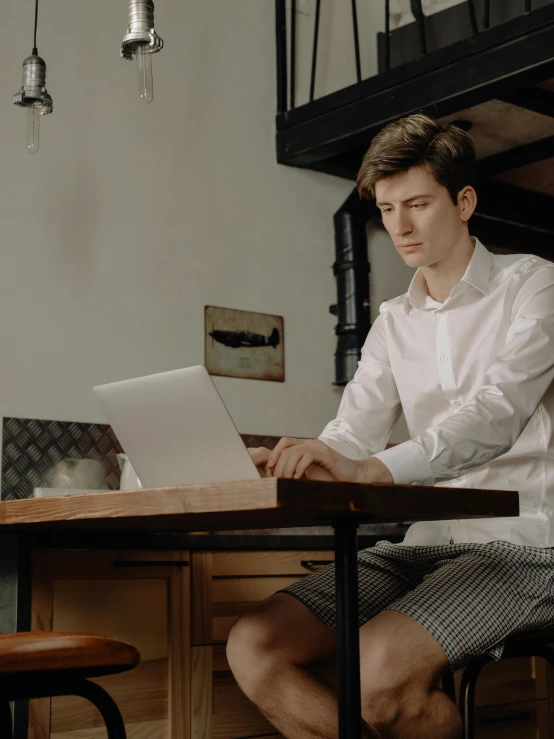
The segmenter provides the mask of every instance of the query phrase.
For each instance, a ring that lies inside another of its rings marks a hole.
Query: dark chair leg
[[[99,711],[106,725],[108,735],[108,739],[126,739],[126,732],[121,714],[115,702],[105,690],[95,683],[85,680],[79,680],[72,688],[70,693],[74,695],[78,695],[90,701]]]
[[[474,739],[474,700],[476,683],[480,673],[484,666],[494,660],[491,656],[484,654],[475,658],[468,664],[463,673],[460,691],[460,712],[462,717],[463,733],[463,739]]]
[[[452,672],[448,672],[443,676],[442,681],[442,689],[445,694],[456,704],[457,703],[456,698],[455,688],[454,675]]]
[[[12,729],[13,720],[9,702],[7,701],[0,701],[0,736],[4,739],[12,739],[13,736]]]

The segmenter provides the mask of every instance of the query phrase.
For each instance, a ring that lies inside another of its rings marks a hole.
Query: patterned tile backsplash
[[[40,486],[45,476],[54,465],[64,459],[79,459],[88,458],[97,460],[103,463],[106,469],[108,488],[119,489],[120,471],[116,456],[122,449],[114,433],[109,425],[92,423],[80,423],[31,419],[9,418],[4,417],[3,421],[2,438],[2,466],[1,499],[5,500],[32,497],[34,488]]]
[[[106,424],[69,422],[5,417],[3,421],[2,438],[2,467],[1,500],[9,500],[32,497],[34,488],[42,485],[47,474],[62,459],[79,459],[88,458],[100,461],[106,468],[108,489],[119,490],[120,471],[116,456],[123,450],[111,427]],[[266,446],[273,448],[280,437],[243,435],[243,439],[247,446]]]

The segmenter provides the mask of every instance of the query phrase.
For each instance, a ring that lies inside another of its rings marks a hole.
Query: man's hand
[[[266,465],[271,454],[271,450],[264,447],[260,447],[258,448],[248,448],[247,450],[251,456],[252,460],[256,466],[261,477],[270,476],[266,469]]]
[[[282,438],[270,455],[266,465],[270,476],[299,479],[303,477],[312,480],[336,480],[364,483],[379,482],[393,484],[394,480],[389,470],[380,460],[371,457],[364,460],[352,460],[335,451],[319,440],[309,440]]]

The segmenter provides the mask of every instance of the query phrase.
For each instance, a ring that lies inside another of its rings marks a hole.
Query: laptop
[[[139,478],[144,488],[161,487],[198,483],[210,483],[259,479],[259,474],[207,370],[202,365],[93,387],[106,416]]]

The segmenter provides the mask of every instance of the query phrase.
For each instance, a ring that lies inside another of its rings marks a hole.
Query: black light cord
[[[34,44],[32,54],[36,56],[38,55],[37,44],[37,36],[38,14],[38,0],[35,0],[35,9],[34,32]]]

